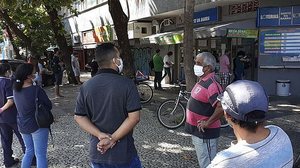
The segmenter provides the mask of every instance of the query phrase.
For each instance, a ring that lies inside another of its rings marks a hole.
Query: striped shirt
[[[210,73],[202,79],[197,83],[195,85],[191,92],[191,96],[189,100],[187,105],[186,116],[186,123],[185,128],[186,132],[203,139],[211,139],[218,138],[220,135],[220,121],[218,120],[213,123],[207,128],[206,127],[205,132],[202,132],[198,131],[197,125],[197,121],[202,120],[208,120],[215,110],[217,102],[217,97],[222,91],[222,87],[216,82],[215,77],[215,73]]]

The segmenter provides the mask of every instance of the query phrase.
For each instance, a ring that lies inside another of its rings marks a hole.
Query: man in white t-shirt
[[[166,54],[168,55],[165,55],[163,60],[164,64],[164,74],[162,78],[162,79],[168,75],[170,83],[173,83],[171,75],[171,68],[173,64],[172,60],[171,59],[171,55],[172,57],[173,53],[174,52],[170,51]]]
[[[264,126],[266,118],[266,113],[268,110],[268,98],[262,86],[257,82],[245,80],[239,80],[227,86],[223,94],[217,97],[220,102],[221,102],[225,117],[228,122],[232,127],[237,140],[232,142],[229,148],[218,153],[211,163],[208,167],[221,168],[231,167],[248,168],[293,168],[293,151],[291,142],[288,136],[282,129],[277,126],[272,125]]]

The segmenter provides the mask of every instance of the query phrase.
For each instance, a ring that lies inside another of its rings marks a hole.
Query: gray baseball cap
[[[221,102],[223,110],[231,116],[236,119],[242,121],[254,122],[255,121],[259,122],[264,120],[267,118],[252,118],[246,117],[246,113],[247,114],[254,111],[268,112],[268,97],[262,86],[258,83],[253,81],[245,80],[239,80],[227,86],[225,90],[222,94],[218,96],[218,100]]]

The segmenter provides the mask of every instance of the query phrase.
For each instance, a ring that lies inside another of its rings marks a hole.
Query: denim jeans
[[[29,168],[31,167],[31,163],[34,156],[35,154],[37,161],[37,168],[46,168],[48,167],[47,152],[48,141],[49,129],[47,128],[39,128],[38,130],[30,134],[22,134],[22,135],[26,148],[25,154],[22,160],[21,168]]]
[[[138,156],[135,157],[134,156],[129,164],[121,165],[116,164],[110,165],[102,163],[96,163],[92,162],[92,164],[91,162],[92,168],[142,168],[141,163]]]
[[[214,139],[201,139],[197,137],[192,135],[192,141],[195,147],[196,152],[199,165],[200,165],[200,168],[204,168],[208,166],[216,155],[217,151],[217,144],[218,138]]]

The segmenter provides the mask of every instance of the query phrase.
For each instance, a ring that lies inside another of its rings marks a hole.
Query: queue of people
[[[192,89],[190,98],[187,102],[185,131],[191,135],[191,139],[196,151],[197,159],[200,167],[256,167],[293,167],[293,152],[290,140],[286,133],[276,125],[264,125],[268,115],[268,98],[262,86],[257,82],[245,80],[239,80],[223,88],[219,83],[215,75],[216,59],[210,52],[202,52],[195,57],[194,73],[199,80]],[[91,165],[95,168],[138,168],[142,167],[134,142],[133,131],[140,120],[140,114],[141,106],[139,94],[133,80],[120,75],[123,70],[123,61],[117,48],[111,43],[105,43],[97,46],[95,56],[95,60],[100,67],[96,75],[80,87],[76,102],[74,119],[81,128],[91,135],[89,153]],[[36,98],[32,96],[37,92],[39,102],[50,110],[52,106],[51,102],[43,89],[35,83],[36,69],[33,64],[23,64],[18,67],[12,79],[10,65],[0,64],[0,130],[5,166],[9,167],[17,164],[18,160],[12,157],[11,145],[13,132],[17,135],[25,153],[21,164],[21,168],[29,168],[35,156],[38,168],[48,167],[47,152],[49,129],[45,128],[39,128],[34,118]],[[237,140],[232,142],[230,147],[218,153],[218,143],[220,135],[220,117],[224,116],[232,128]],[[159,89],[164,61],[157,50],[153,60],[155,68],[155,62],[159,62],[159,67],[156,67],[156,88]],[[61,72],[57,72],[56,77],[60,77]],[[165,61],[170,67],[172,62]],[[61,65],[59,59],[56,64]],[[56,96],[60,94],[58,89]]]

